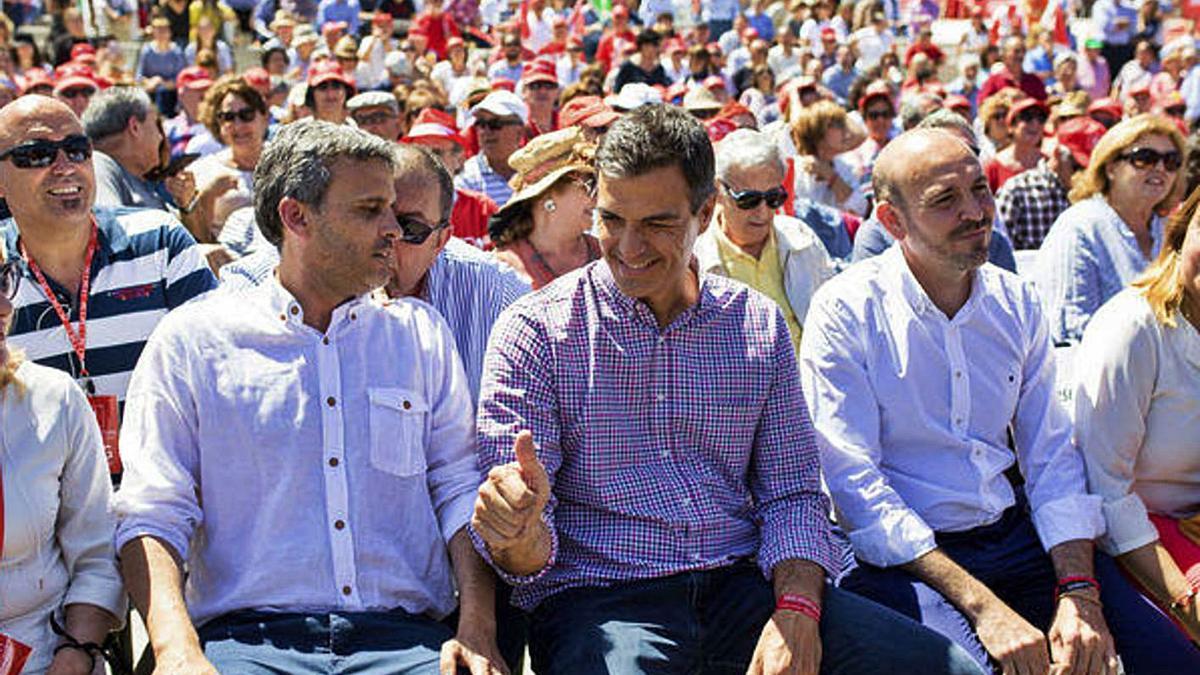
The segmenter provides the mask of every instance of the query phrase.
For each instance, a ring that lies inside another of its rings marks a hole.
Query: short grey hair
[[[715,169],[717,180],[727,181],[730,172],[734,170],[762,166],[768,166],[775,170],[782,176],[786,173],[786,165],[780,154],[778,146],[769,136],[759,131],[750,129],[738,129],[725,136],[715,147]]]
[[[339,125],[313,119],[306,119],[282,127],[275,137],[265,148],[254,172],[254,204],[256,219],[265,237],[278,248],[282,245],[284,226],[277,208],[283,198],[289,197],[307,205],[321,207],[332,176],[332,166],[339,160],[346,159],[361,162],[380,160],[386,162],[392,171],[396,168],[396,160],[393,145],[380,138],[349,126]]]
[[[443,226],[448,224],[454,204],[455,189],[451,175],[441,160],[427,147],[417,144],[397,144],[395,148],[396,160],[396,174],[398,178],[406,177],[410,174],[416,174],[422,178],[428,179],[430,184],[435,185],[439,192],[440,215],[438,225]],[[403,195],[397,194],[397,200],[403,199]]]
[[[901,119],[902,129],[906,131],[915,128],[933,110],[940,108],[942,104],[942,98],[932,93],[925,92],[902,98],[899,114]]]
[[[950,129],[958,132],[970,141],[971,146],[977,146],[977,137],[969,122],[961,115],[951,110],[943,108],[930,113],[915,128],[926,129]]]
[[[94,142],[123,132],[127,127],[131,117],[135,117],[140,121],[145,121],[154,105],[146,92],[139,88],[130,86],[115,86],[98,92],[90,101],[82,117],[82,125],[87,136]]]

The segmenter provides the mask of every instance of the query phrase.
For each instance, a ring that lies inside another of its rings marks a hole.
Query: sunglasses
[[[779,209],[787,200],[788,196],[786,191],[782,186],[773,188],[767,191],[745,190],[741,191],[735,190],[723,182],[722,185],[740,210],[752,210],[756,208],[764,201],[770,209]]]
[[[367,126],[383,124],[395,119],[399,116],[389,111],[380,111],[378,112],[360,114],[352,116],[356,124],[360,126]]]
[[[80,97],[90,97],[95,94],[95,89],[88,87],[78,87],[76,88],[69,88],[58,93],[59,97],[68,99],[72,99]]]
[[[402,233],[401,240],[406,243],[416,245],[423,244],[435,232],[448,226],[449,222],[442,222],[435,225],[431,225],[416,218],[408,216],[398,216],[397,221]]]
[[[534,90],[544,90],[557,89],[558,85],[555,83],[547,81],[540,81],[527,84],[526,88]]]
[[[1035,122],[1044,124],[1048,118],[1043,112],[1037,109],[1028,109],[1021,112],[1016,116],[1016,120],[1023,123],[1028,123]]]
[[[891,119],[895,117],[894,112],[890,109],[880,109],[867,111],[865,115],[867,119],[872,120]]]
[[[244,108],[236,111],[221,111],[216,113],[217,120],[222,123],[230,123],[239,118],[242,122],[253,122],[258,115],[258,111],[252,108]]]
[[[495,131],[511,126],[518,126],[522,123],[518,120],[508,120],[496,118],[488,119],[484,119],[476,118],[475,125],[480,128]]]
[[[20,282],[20,274],[17,268],[15,259],[0,263],[0,296],[6,297],[10,300],[14,298]]]
[[[1179,169],[1182,164],[1182,155],[1177,151],[1162,153],[1150,148],[1138,148],[1122,154],[1117,157],[1128,162],[1137,170],[1146,170],[1152,168],[1161,161],[1164,169],[1169,172],[1173,172]]]
[[[87,136],[78,134],[68,136],[60,141],[36,140],[16,146],[0,154],[0,161],[9,160],[18,168],[44,168],[50,166],[56,159],[61,149],[70,163],[79,164],[88,160],[92,154],[92,145]]]

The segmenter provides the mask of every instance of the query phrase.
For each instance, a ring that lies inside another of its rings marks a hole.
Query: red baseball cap
[[[394,20],[392,14],[385,12],[376,12],[372,18],[372,23],[386,26],[388,25],[392,25]]]
[[[944,102],[944,108],[952,110],[965,110],[969,112],[971,108],[971,104],[968,98],[961,95],[951,95],[946,98]]]
[[[1006,116],[1006,123],[1011,126],[1020,114],[1029,109],[1040,109],[1048,120],[1050,112],[1049,108],[1043,101],[1030,97],[1026,97],[1015,102],[1010,108]]]
[[[461,147],[466,147],[466,142],[459,132],[453,116],[443,111],[432,108],[426,108],[415,119],[413,125],[405,136],[399,140],[404,143],[427,144],[435,140],[449,140],[456,143]]]
[[[611,13],[612,17],[617,18],[629,18],[629,9],[624,5],[617,5],[612,8]]]
[[[1068,149],[1076,163],[1082,168],[1087,168],[1091,154],[1099,140],[1107,131],[1103,124],[1085,116],[1079,116],[1068,120],[1059,125],[1055,135],[1056,140],[1059,145]]]
[[[264,94],[270,91],[271,86],[269,73],[263,67],[255,67],[246,70],[242,75],[242,79],[253,88]]]
[[[88,43],[77,43],[72,46],[70,53],[70,60],[74,60],[84,55],[96,56],[96,50],[94,46]]]
[[[820,38],[823,39],[828,38],[832,39],[836,39],[837,35],[835,30],[831,27],[827,26],[820,30]]]
[[[865,111],[869,103],[873,100],[879,98],[885,99],[894,107],[892,100],[892,92],[888,85],[882,81],[876,81],[867,86],[864,91],[858,102],[858,107],[860,111]]]
[[[465,47],[465,43],[461,37],[452,37],[447,40],[446,45],[447,52],[448,51],[457,47]]]
[[[21,91],[22,95],[30,93],[35,89],[43,88],[54,89],[54,81],[42,68],[31,68],[25,72],[20,79]]]
[[[191,89],[196,90],[209,88],[213,83],[213,81],[207,70],[198,66],[190,66],[180,71],[176,78],[176,86],[178,90],[187,89]]]
[[[347,87],[352,93],[356,92],[355,79],[345,74],[340,65],[333,59],[318,62],[311,66],[308,75],[307,82],[308,88],[315,88],[328,81],[337,81]]]
[[[497,77],[492,82],[492,87],[493,91],[498,90],[504,90],[510,92],[515,92],[516,86],[516,82],[508,78],[502,77]]]
[[[529,84],[537,82],[551,82],[557,86],[558,82],[555,63],[552,61],[543,57],[539,57],[527,65],[522,74],[521,80],[522,84]]]
[[[604,103],[602,99],[596,96],[581,96],[573,99],[563,106],[559,113],[560,127],[584,126],[594,128],[605,127],[620,118],[620,114]]]
[[[1087,113],[1090,115],[1097,112],[1108,114],[1119,120],[1122,118],[1124,112],[1120,103],[1114,99],[1109,97],[1105,97],[1096,100],[1088,106]]]

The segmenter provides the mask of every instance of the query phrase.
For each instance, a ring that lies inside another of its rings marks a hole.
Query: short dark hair
[[[645,29],[636,35],[635,41],[636,47],[639,49],[646,45],[661,45],[662,37],[657,31],[650,29]]]
[[[698,120],[681,108],[660,104],[640,106],[613,123],[601,141],[595,157],[595,164],[598,174],[613,178],[623,178],[641,175],[660,168],[678,166],[683,173],[688,189],[689,207],[696,214],[714,192],[715,159],[711,142],[704,128]]]
[[[444,224],[449,221],[453,207],[455,190],[452,177],[443,162],[429,149],[419,144],[395,144],[396,164],[396,173],[398,177],[413,173],[419,173],[422,178],[431,179],[439,191],[439,205],[440,209],[439,224]],[[403,199],[398,194],[397,199]]]
[[[265,238],[279,248],[283,240],[283,225],[277,208],[283,198],[290,197],[310,206],[320,207],[332,178],[332,166],[343,159],[363,162],[375,160],[385,161],[393,170],[396,164],[393,144],[353,127],[310,119],[305,119],[282,127],[276,136],[265,148],[254,172],[254,205],[256,220]]]

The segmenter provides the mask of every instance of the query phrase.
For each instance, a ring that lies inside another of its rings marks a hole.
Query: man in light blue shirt
[[[255,175],[257,219],[267,239],[281,250],[278,270],[258,288],[210,294],[167,316],[150,339],[131,381],[123,433],[127,451],[116,538],[127,588],[147,622],[157,664],[188,673],[286,672],[295,674],[380,672],[439,673],[439,660],[453,661],[479,675],[501,661],[495,643],[493,582],[464,531],[481,477],[474,457],[474,417],[465,375],[445,322],[421,301],[373,302],[366,294],[386,282],[393,266],[393,243],[403,235],[393,212],[395,156],[388,142],[349,127],[307,120],[286,126],[259,161]],[[457,608],[457,634],[440,621]]]
[[[1133,57],[1133,38],[1138,25],[1137,9],[1123,0],[1097,0],[1092,9],[1093,30],[1103,36],[1104,46],[1101,52],[1107,62],[1112,73],[1118,73],[1124,64]]]
[[[331,22],[343,22],[347,24],[346,34],[353,36],[358,34],[360,19],[360,5],[358,0],[321,0],[317,8],[316,27],[318,33],[324,25]]]

